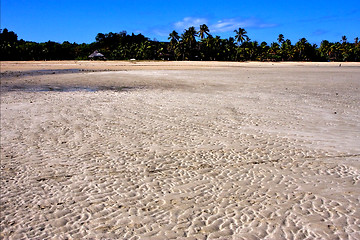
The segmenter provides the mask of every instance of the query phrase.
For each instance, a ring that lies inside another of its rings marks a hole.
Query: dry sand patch
[[[225,239],[356,239],[360,238],[360,106],[360,66],[356,64],[326,64],[290,63],[286,64],[244,63],[147,63],[141,68],[115,69],[116,62],[108,62],[96,69],[110,69],[122,71],[39,74],[7,75],[1,79],[1,234],[4,239],[32,238],[157,239]],[[18,68],[29,70],[43,67],[35,65]],[[57,91],[38,86],[65,89]],[[57,69],[57,62],[46,69]],[[75,69],[79,65],[61,68]]]

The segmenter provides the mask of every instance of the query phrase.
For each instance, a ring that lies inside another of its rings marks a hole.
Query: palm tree
[[[347,38],[344,34],[344,36],[342,36],[342,42],[344,45],[347,41]]]
[[[206,33],[207,36],[209,36],[209,33],[210,31],[207,25],[206,24],[202,24],[201,26],[200,24],[200,30],[198,32],[200,38],[203,39]]]
[[[282,44],[284,41],[284,35],[283,34],[279,34],[278,39],[277,39],[279,44]]]
[[[330,48],[330,56],[331,56],[330,60],[335,61],[342,61],[343,58],[341,48],[342,50],[341,44],[339,42],[335,42],[337,43],[332,44]]]
[[[185,32],[184,32],[181,37],[183,40],[191,43],[196,42],[195,36],[196,37],[197,37],[197,33],[194,26],[190,27],[186,30],[185,28]]]
[[[292,44],[290,40],[289,39],[285,39],[287,40],[284,40],[281,46],[281,49],[280,49],[282,60],[292,60],[294,57],[294,53]]]
[[[177,55],[176,53],[180,50],[178,49],[179,45],[178,42],[180,38],[179,34],[174,30],[169,34],[169,35],[168,39],[170,40],[170,44],[168,48],[168,50],[172,53],[174,58],[177,60]]]
[[[229,37],[229,39],[225,39],[224,42],[225,55],[225,59],[223,60],[231,61],[235,60],[236,51],[234,50],[236,49],[235,40],[233,37]]]
[[[269,58],[268,54],[269,48],[268,44],[264,41],[260,44],[259,49],[260,60],[268,60]]]
[[[256,60],[258,56],[259,46],[258,42],[256,41],[252,42],[250,42],[248,46],[247,53],[249,57],[249,59],[253,61],[254,60]]]
[[[297,60],[306,60],[304,54],[306,47],[307,43],[308,43],[306,39],[307,38],[301,38],[295,45],[295,47],[298,53],[298,57],[299,59]]]
[[[360,59],[360,49],[359,38],[357,37],[353,40],[355,41],[354,52],[355,58],[354,56],[354,61],[359,61]]]
[[[181,36],[181,42],[183,50],[183,60],[185,59],[185,55],[186,55],[190,58],[192,58],[194,54],[193,54],[195,50],[196,44],[197,30],[196,32],[195,27],[192,26],[187,29],[185,29],[185,31]]]
[[[320,45],[320,48],[318,50],[322,59],[326,61],[328,61],[330,58],[330,48],[332,44],[327,40],[323,40]]]
[[[168,41],[169,39],[171,43],[177,43],[180,38],[180,37],[176,31],[174,30],[169,34]]]
[[[317,46],[316,44],[311,45],[307,40],[306,38],[301,38],[295,45],[295,50],[297,54],[297,60],[304,61],[314,60],[318,57],[317,56],[316,52]]]
[[[270,50],[269,52],[273,61],[279,61],[281,57],[280,55],[279,57],[280,49],[280,45],[278,43],[274,42],[272,44],[271,42]]]
[[[246,40],[244,39],[248,39],[248,36],[246,35],[247,33],[245,29],[241,28],[237,29],[239,30],[234,30],[235,34],[236,32],[235,39],[239,44],[241,42],[242,43]]]

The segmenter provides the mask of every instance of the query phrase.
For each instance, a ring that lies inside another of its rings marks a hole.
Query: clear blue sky
[[[336,1],[276,1],[206,0],[114,0],[1,0],[1,29],[7,28],[17,33],[19,38],[30,41],[44,42],[49,40],[59,42],[67,41],[81,43],[89,43],[94,41],[97,33],[119,32],[125,30],[129,33],[141,33],[147,37],[161,41],[166,41],[170,32],[174,30],[181,34],[185,28],[193,25],[198,29],[200,24],[207,24],[212,35],[227,38],[234,35],[234,29],[245,28],[252,41],[265,41],[269,44],[276,40],[280,33],[294,43],[304,36],[311,43],[320,44],[321,40],[340,41],[342,35],[347,36],[349,42],[353,42],[355,37],[360,37],[360,0]]]

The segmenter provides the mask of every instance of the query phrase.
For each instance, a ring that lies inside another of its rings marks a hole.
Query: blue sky
[[[1,0],[1,28],[7,28],[17,33],[19,38],[30,41],[44,42],[49,40],[59,42],[67,41],[81,43],[89,43],[94,41],[97,33],[119,32],[124,30],[130,33],[141,33],[147,37],[161,41],[166,41],[170,32],[174,30],[181,34],[186,27],[194,26],[198,29],[200,24],[207,24],[213,36],[220,35],[223,39],[234,35],[234,30],[240,27],[245,28],[252,41],[265,41],[269,44],[276,40],[280,33],[294,43],[304,36],[311,43],[320,44],[321,40],[340,41],[342,35],[347,36],[349,42],[353,42],[355,37],[360,37],[360,1],[273,1],[209,0],[205,1],[201,0],[125,0]]]

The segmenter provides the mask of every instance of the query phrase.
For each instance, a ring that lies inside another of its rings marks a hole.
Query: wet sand
[[[120,61],[116,62],[61,61],[57,62],[1,62],[1,217],[1,239],[217,239],[360,239],[360,63],[317,63],[282,63],[174,62]]]

